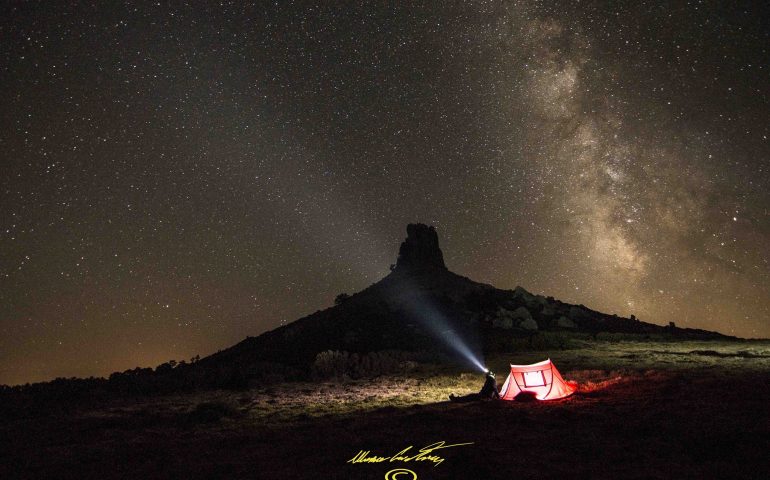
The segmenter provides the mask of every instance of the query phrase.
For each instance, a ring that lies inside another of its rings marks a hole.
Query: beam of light
[[[426,295],[416,295],[425,287],[406,276],[400,279],[403,284],[407,294],[405,298],[400,298],[403,302],[401,306],[405,307],[410,318],[421,324],[429,335],[443,343],[461,357],[467,364],[484,373],[488,371],[485,366],[480,354],[474,353],[467,341],[458,334],[448,320]],[[379,271],[372,263],[350,265],[355,268],[368,278],[377,278]],[[341,203],[335,209],[348,219],[347,224],[357,226],[360,230],[364,231],[365,222],[353,222],[353,213]],[[318,239],[325,238],[330,234],[329,229],[319,224],[314,226],[312,238]],[[385,244],[381,235],[375,235],[365,234],[371,240],[377,240],[374,250],[384,252],[385,250],[379,247]],[[381,258],[389,258],[390,254],[381,254]],[[336,245],[336,241],[331,241],[326,244]],[[343,258],[347,257],[346,252],[339,255]],[[310,219],[318,217],[312,215]],[[325,243],[318,241],[319,245]]]
[[[473,351],[467,341],[460,336],[455,330],[448,319],[434,306],[432,301],[426,295],[411,295],[402,303],[407,310],[408,315],[423,326],[428,334],[440,341],[461,357],[467,364],[472,366],[484,373],[488,371],[484,364],[482,356]],[[415,292],[420,288],[416,285],[411,285]]]
[[[444,332],[442,336],[445,343],[470,363],[480,370],[482,373],[486,373],[488,370],[483,364],[482,360],[472,352],[467,343],[461,339],[459,335],[453,330],[450,329]]]

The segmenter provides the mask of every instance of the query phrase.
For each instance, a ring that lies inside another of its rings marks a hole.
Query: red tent
[[[577,384],[565,381],[551,361],[551,359],[530,365],[511,365],[511,371],[500,391],[500,398],[506,400],[513,400],[522,392],[533,393],[538,400],[552,400],[566,397],[577,391]]]

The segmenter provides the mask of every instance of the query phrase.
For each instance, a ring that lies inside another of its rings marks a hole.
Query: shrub
[[[317,354],[311,369],[314,378],[321,379],[339,379],[372,377],[385,374],[401,372],[415,368],[415,363],[404,352],[396,351],[387,351],[369,352],[364,354],[352,353],[345,351],[333,351],[329,350]]]
[[[340,378],[346,374],[346,369],[348,361],[348,352],[332,351],[331,350],[318,353],[312,366],[312,373],[315,378]]]
[[[349,294],[343,292],[336,296],[334,300],[335,305],[339,305],[341,304],[350,298]]]
[[[654,341],[658,342],[677,341],[676,337],[669,334],[652,333],[633,333],[611,332],[602,331],[595,334],[594,339],[598,341],[615,343],[616,342],[643,342]]]
[[[562,350],[572,348],[573,344],[571,337],[565,333],[559,332],[548,332],[542,331],[535,334],[520,338],[514,338],[512,342],[512,346],[514,350],[523,351],[538,351],[554,349]]]

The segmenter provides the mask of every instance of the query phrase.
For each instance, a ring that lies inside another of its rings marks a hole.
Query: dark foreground
[[[276,418],[267,399],[262,417],[248,416],[214,402],[212,408],[181,413],[182,397],[164,399],[164,408],[136,407],[119,403],[102,412],[81,411],[68,415],[5,421],[0,428],[0,478],[160,478],[381,479],[393,468],[409,468],[421,479],[570,478],[667,478],[729,478],[770,479],[770,377],[765,369],[714,368],[652,369],[622,373],[562,370],[566,377],[583,380],[583,389],[568,399],[547,403],[487,402],[456,404],[445,402],[393,406]],[[436,466],[429,462],[357,464],[345,463],[361,450],[371,451],[371,455],[390,456],[411,445],[413,451],[439,441],[474,444],[435,451],[445,460]],[[354,385],[327,386],[315,393],[345,404],[331,389],[361,388]],[[247,408],[252,393],[242,392],[233,397]],[[379,392],[376,379],[361,391]],[[278,391],[279,396],[288,395],[292,387]],[[409,480],[414,477],[404,474],[395,480]],[[426,382],[413,388],[430,388]]]

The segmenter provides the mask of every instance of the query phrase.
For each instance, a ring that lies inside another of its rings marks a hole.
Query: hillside
[[[410,224],[407,228],[407,237],[400,247],[399,256],[390,274],[364,290],[345,298],[338,304],[256,337],[250,337],[232,347],[201,360],[200,366],[250,365],[256,362],[274,362],[295,366],[308,365],[318,353],[329,349],[360,353],[390,349],[413,351],[443,349],[442,343],[435,340],[442,335],[459,335],[475,349],[487,351],[501,349],[507,339],[528,336],[540,331],[582,332],[595,335],[601,332],[628,334],[668,335],[686,339],[715,339],[727,337],[715,332],[662,326],[594,311],[582,305],[573,305],[548,297],[532,294],[521,287],[511,290],[502,290],[453,273],[446,268],[435,228],[421,224]]]

